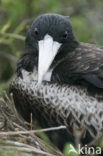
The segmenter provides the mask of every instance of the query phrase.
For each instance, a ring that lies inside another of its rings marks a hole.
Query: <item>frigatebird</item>
[[[79,87],[83,92],[86,88],[86,95],[89,98],[83,99],[86,101],[90,98],[94,97],[96,101],[96,106],[98,106],[98,102],[103,101],[103,63],[103,47],[97,45],[85,43],[81,43],[76,40],[72,27],[70,20],[66,17],[61,15],[55,14],[43,14],[36,18],[28,31],[25,43],[25,46],[21,55],[18,61],[16,71],[17,77],[25,79],[25,74],[22,73],[28,72],[33,79],[34,80],[38,81],[38,94],[41,90],[42,82],[47,80],[48,85],[55,84],[61,85],[58,87],[62,87],[62,85],[66,85],[66,87],[74,87],[73,91],[74,90]],[[18,101],[17,98],[20,93],[14,91],[16,85],[12,85],[11,90],[14,94],[14,99],[16,106],[20,109],[23,102],[27,104],[28,111],[29,109],[29,101],[31,104],[31,98],[29,99],[30,95],[26,95],[24,99]],[[89,125],[89,129],[90,127],[95,134],[95,130],[93,125]],[[102,109],[97,116],[102,117]],[[92,110],[90,110],[90,115],[88,120],[91,119],[91,114]],[[19,91],[20,83],[16,82],[18,83],[17,87]],[[41,112],[45,110],[41,105]],[[39,110],[39,114],[36,116],[42,116],[42,112],[41,114]],[[39,106],[39,105],[33,107],[38,110],[39,108],[35,108]],[[28,88],[34,92],[32,87]],[[72,119],[72,111],[69,115],[70,115]],[[60,105],[61,97],[60,96],[59,103]],[[85,97],[81,94],[82,99]],[[25,101],[26,96],[28,100]],[[82,125],[81,121],[78,123]],[[65,113],[69,111],[65,110]],[[80,118],[83,118],[82,114]],[[48,122],[50,123],[49,117]],[[44,119],[47,116],[45,115]],[[49,95],[48,90],[47,93]],[[30,109],[30,111],[32,110],[34,109]],[[69,107],[66,108],[69,109]],[[70,117],[69,120],[70,123]],[[65,93],[65,88],[64,91]],[[91,101],[93,100],[88,100]],[[41,104],[42,105],[42,101]]]
[[[68,18],[64,16],[56,14],[43,14],[36,18],[33,22],[30,29],[29,29],[25,43],[25,47],[17,64],[17,69],[16,71],[18,76],[22,76],[22,69],[33,73],[33,71],[37,71],[38,86],[38,90],[39,89],[42,82],[44,80],[52,82],[57,82],[61,84],[81,85],[82,88],[82,86],[86,87],[90,90],[90,94],[97,94],[102,92],[103,84],[103,47],[92,44],[85,43],[81,43],[76,40],[72,27],[72,26]]]

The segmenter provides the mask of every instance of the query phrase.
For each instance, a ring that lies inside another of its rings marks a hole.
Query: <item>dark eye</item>
[[[63,39],[67,39],[68,35],[68,32],[66,30],[63,35]]]
[[[35,35],[37,35],[39,34],[38,28],[36,28],[34,29]]]

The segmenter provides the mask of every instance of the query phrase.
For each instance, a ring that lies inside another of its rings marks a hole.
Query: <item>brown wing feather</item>
[[[70,63],[68,64],[71,64],[72,69],[74,72],[75,70],[75,69],[73,70],[73,66],[74,67],[76,68],[76,72],[85,73],[97,71],[103,66],[103,48],[102,46],[98,46],[91,44],[85,43],[81,43],[80,45],[73,53],[69,54],[68,55],[67,59]]]
[[[68,83],[72,82],[71,81],[75,82],[80,80],[83,79],[93,85],[98,88],[103,88],[103,47],[91,44],[85,43],[80,43],[80,46],[73,51],[74,52],[69,53],[65,60],[58,65],[54,71],[54,75],[59,75],[59,80],[61,77],[61,81]]]

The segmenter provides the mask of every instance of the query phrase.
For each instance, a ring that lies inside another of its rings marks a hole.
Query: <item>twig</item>
[[[40,141],[42,140],[38,140],[40,139],[35,135],[31,133],[30,134],[29,133],[30,137],[34,138],[35,141],[36,139],[40,146],[41,144],[44,149],[46,148],[45,145]],[[50,147],[48,143],[48,148],[52,150],[50,151],[53,151],[57,153],[57,155],[63,156],[61,152],[57,150],[53,150],[55,149],[51,146]],[[16,123],[13,122],[14,125],[23,130],[25,131],[27,130],[23,127],[22,127]],[[24,137],[23,134],[22,137]],[[20,133],[20,135],[21,135],[21,134]],[[26,136],[25,135],[25,137],[26,137]]]
[[[34,153],[41,154],[47,156],[56,156],[52,154],[50,154],[48,153],[40,150],[36,148],[26,144],[18,142],[12,141],[7,140],[6,142],[7,144],[12,145],[11,147],[10,145],[10,149],[15,149],[21,151],[23,151],[31,153],[33,152]],[[5,146],[2,147],[5,148]],[[14,147],[17,146],[19,147]],[[13,146],[13,145],[14,145],[14,146]]]
[[[2,148],[6,149],[10,149],[13,150],[11,149],[18,151],[29,153],[33,154],[31,153],[40,154],[43,156],[55,156],[57,155],[50,154],[46,152],[43,152],[35,148],[34,149],[22,147],[10,147],[12,146],[8,147],[3,146]]]
[[[23,131],[15,131],[17,132],[12,131],[6,132],[0,132],[0,135],[12,135],[25,134],[35,133],[42,132],[52,131],[55,130],[66,129],[66,126],[57,126],[59,127],[54,127],[48,128],[37,130]]]
[[[15,115],[19,122],[23,125],[23,120],[24,122],[23,117],[21,120],[21,117],[18,113],[15,107],[13,96],[13,93],[10,93],[10,97],[11,101],[10,103],[12,107],[13,112],[14,110]],[[24,125],[25,125],[25,124],[24,123]]]
[[[25,39],[25,37],[21,35],[10,33],[8,33],[0,32],[0,34],[5,36],[8,37],[17,39],[22,40],[24,41]]]
[[[32,122],[33,124],[32,117],[32,112],[30,115],[30,127],[32,131],[33,126]]]
[[[18,59],[14,56],[6,52],[1,52],[0,50],[0,57],[3,57],[9,60],[10,60],[15,63],[17,60]]]

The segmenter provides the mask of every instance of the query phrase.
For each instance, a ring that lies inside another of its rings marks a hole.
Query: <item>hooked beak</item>
[[[53,38],[49,35],[47,35],[49,34],[45,35],[44,39],[39,41],[38,43],[39,47],[39,53],[38,68],[38,91],[39,91],[44,77],[47,72],[49,69],[57,53],[59,48],[60,48],[61,44],[61,43],[54,41],[53,42]]]

